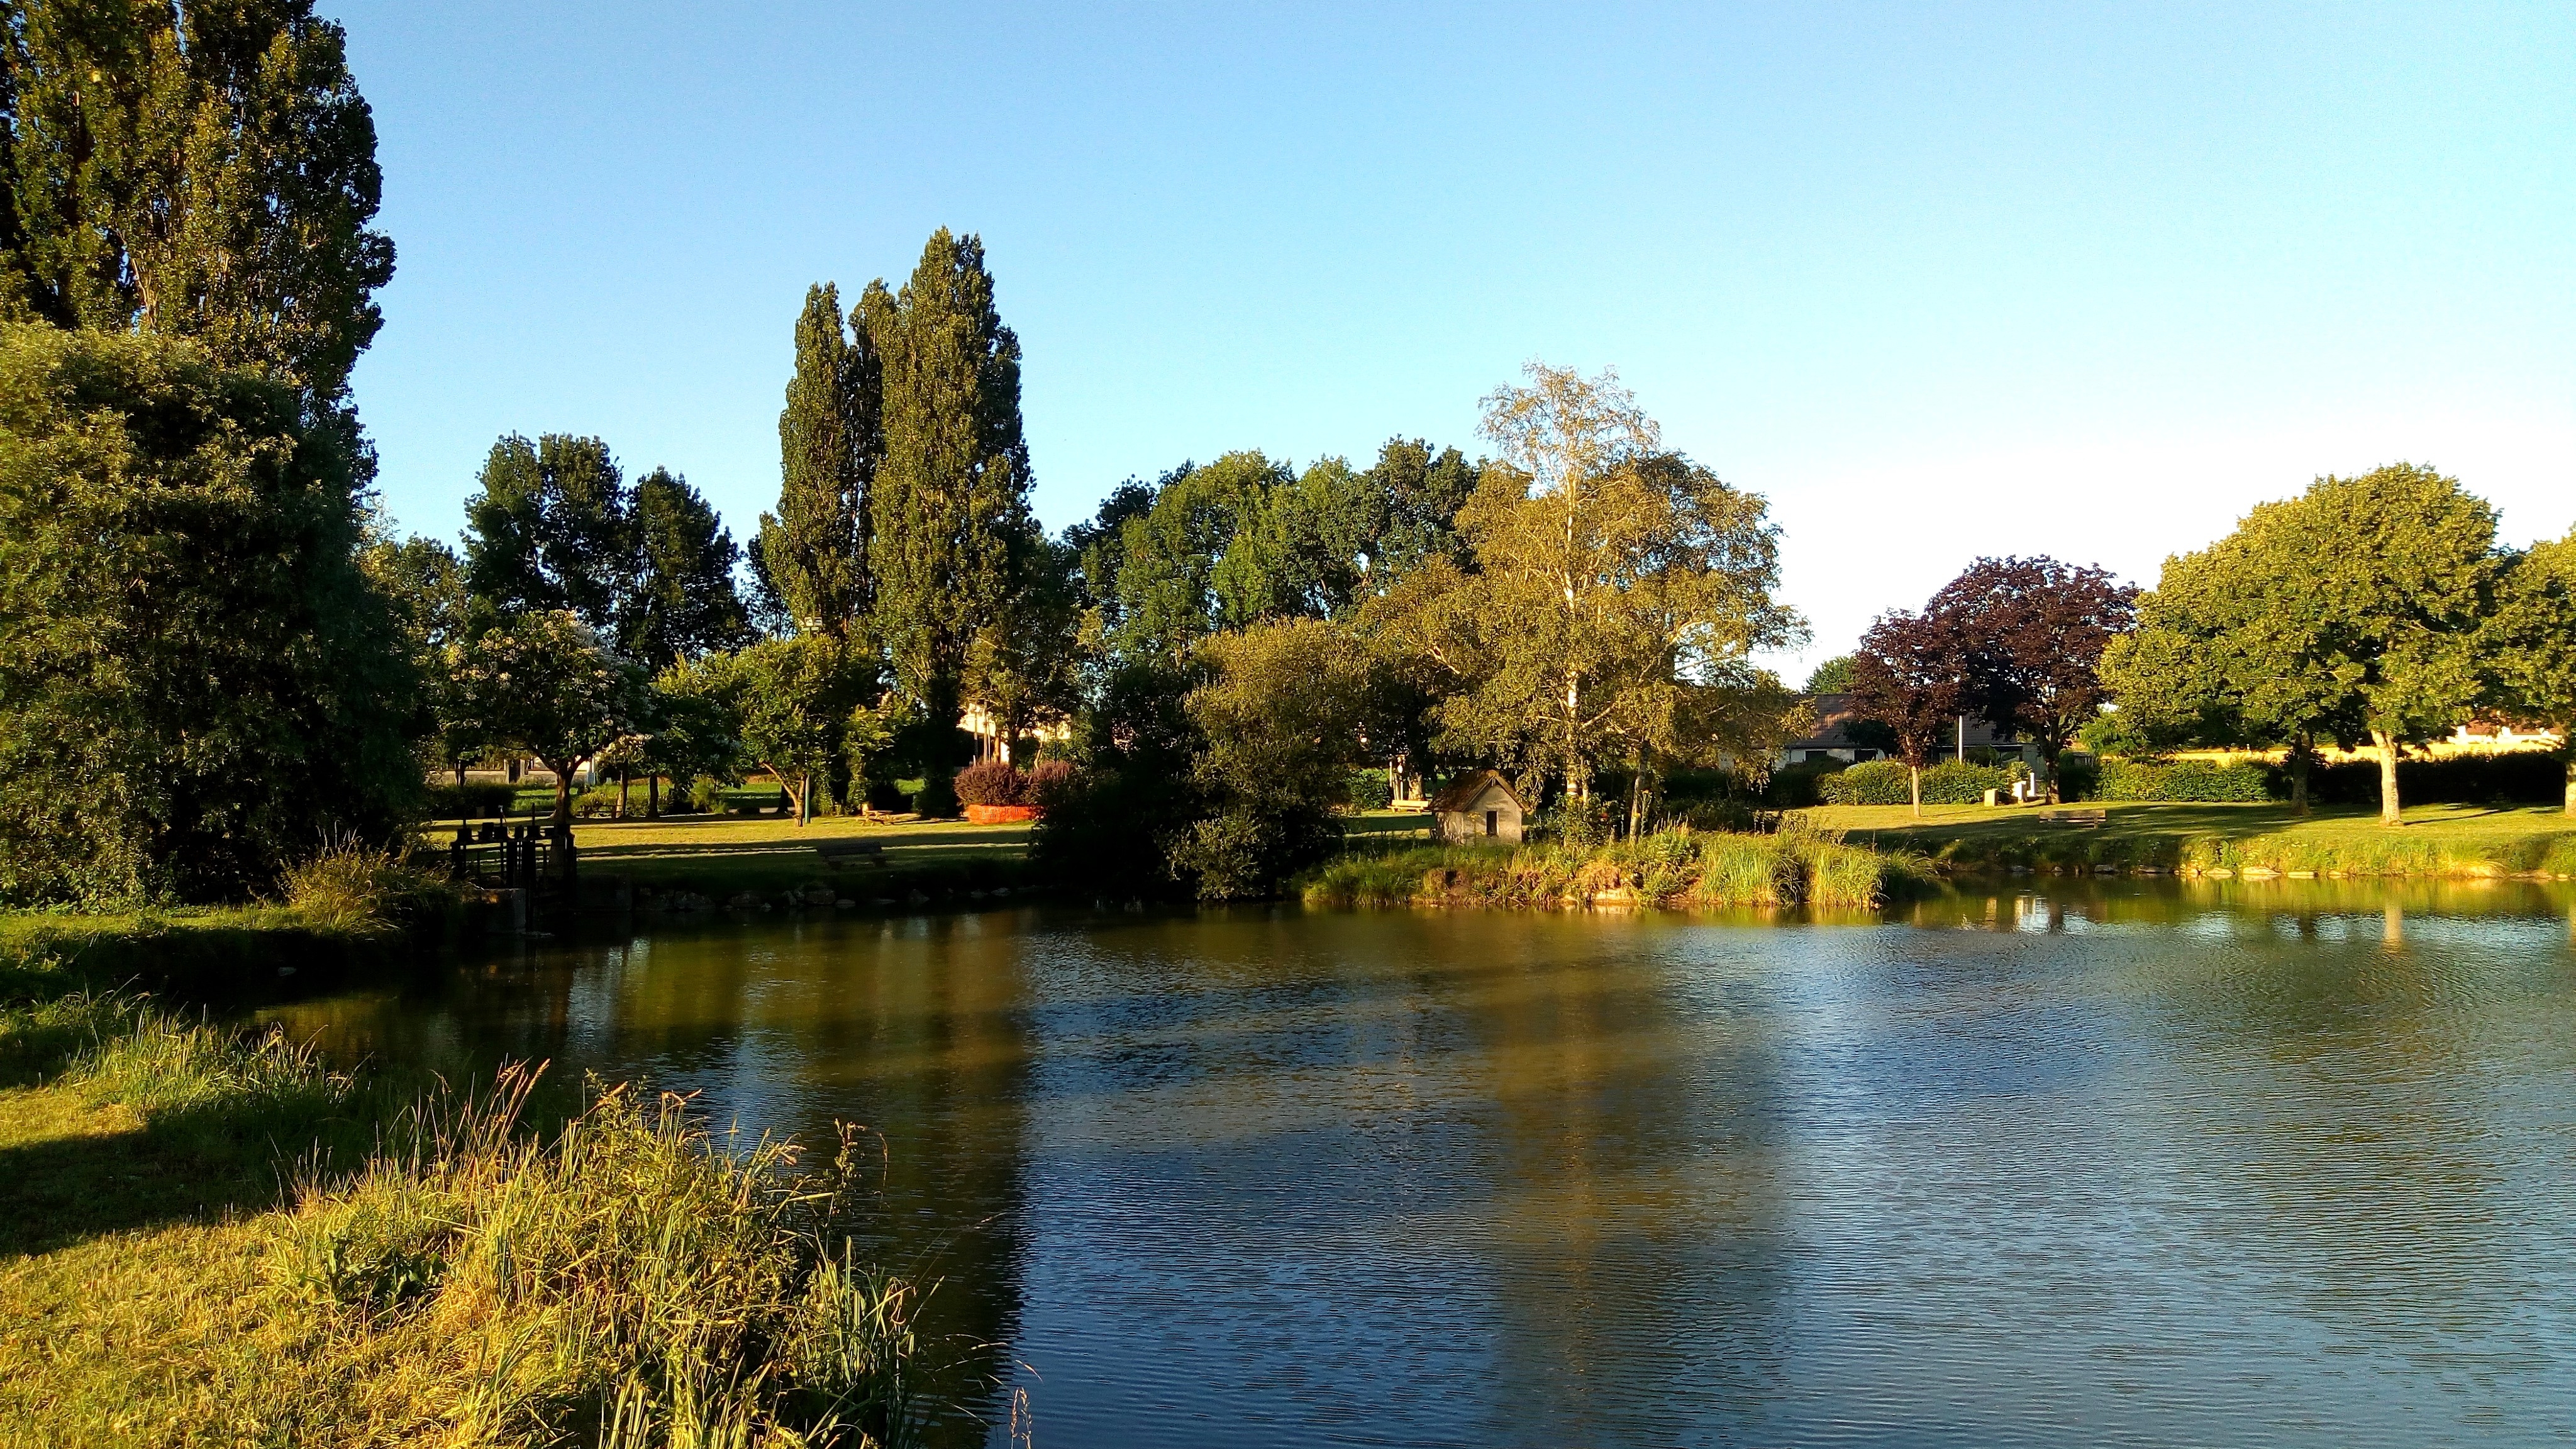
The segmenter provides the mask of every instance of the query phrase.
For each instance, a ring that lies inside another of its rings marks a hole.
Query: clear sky
[[[1530,360],[1618,369],[1676,446],[1770,500],[1784,531],[1785,592],[1818,636],[1785,670],[1845,648],[1878,610],[1914,606],[1977,553],[2043,552],[2151,583],[2162,557],[2221,535],[2250,504],[2390,460],[2432,461],[2496,503],[2516,544],[2576,525],[2576,5],[1515,7],[928,7],[679,5],[328,0],[376,114],[398,270],[355,388],[399,523],[452,539],[484,451],[504,431],[599,434],[630,470],[681,470],[746,534],[778,491],[777,415],[806,284],[903,277],[935,226],[980,233],[1026,359],[1024,405],[1042,518],[1061,528],[1122,479],[1237,448],[1364,460],[1396,433],[1476,450],[1476,400]]]

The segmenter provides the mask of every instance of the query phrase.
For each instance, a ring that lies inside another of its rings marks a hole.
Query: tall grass
[[[409,844],[379,847],[352,836],[329,840],[313,857],[289,867],[279,879],[288,906],[307,926],[324,932],[351,935],[375,934],[392,928],[407,910],[443,890],[440,878],[415,866]]]
[[[870,1446],[914,1443],[921,1418],[913,1325],[922,1292],[861,1258],[851,1242],[866,1200],[848,1133],[830,1164],[812,1170],[791,1142],[716,1135],[689,1099],[594,1084],[583,1107],[551,1133],[528,1122],[536,1071],[508,1070],[480,1096],[408,1092],[372,1073],[336,1073],[278,1032],[240,1032],[122,996],[77,994],[0,1011],[0,1036],[58,1053],[71,1037],[87,1037],[39,1094],[123,1110],[142,1132],[100,1145],[155,1176],[103,1178],[151,1199],[84,1207],[22,1233],[33,1269],[0,1278],[0,1323],[22,1315],[21,1292],[54,1303],[56,1347],[32,1354],[0,1329],[0,1428],[31,1409],[58,1442],[292,1442],[304,1444]],[[182,1202],[237,1216],[119,1236],[111,1226],[156,1219]]]
[[[1301,894],[1309,905],[1344,908],[1443,903],[1509,908],[1549,908],[1607,901],[1689,907],[1780,906],[1875,907],[1909,868],[1898,859],[1845,842],[1839,835],[1793,827],[1771,834],[1704,832],[1679,827],[1585,850],[1548,842],[1508,848],[1478,845],[1418,846],[1392,851],[1352,851],[1325,863],[1303,878]]]
[[[912,1432],[915,1289],[861,1262],[837,1231],[854,1185],[849,1141],[832,1169],[806,1173],[793,1145],[765,1137],[744,1148],[716,1139],[684,1098],[609,1088],[549,1142],[515,1130],[533,1077],[516,1072],[489,1097],[444,1114],[425,1110],[409,1152],[381,1155],[349,1185],[309,1184],[291,1220],[289,1282],[348,1336],[392,1357],[359,1391],[369,1415],[455,1423],[463,1443],[845,1445],[906,1443]]]

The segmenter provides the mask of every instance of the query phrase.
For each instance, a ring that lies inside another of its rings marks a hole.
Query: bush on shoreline
[[[1472,845],[1415,846],[1382,852],[1351,851],[1309,871],[1298,884],[1307,905],[1338,908],[1446,904],[1528,909],[1610,902],[1682,908],[1756,906],[1876,907],[1909,872],[1904,862],[1825,833],[1790,828],[1772,835],[1700,832],[1684,827],[1585,849],[1548,844],[1503,848]]]
[[[1833,805],[1909,805],[1913,800],[1910,772],[1901,761],[1878,760],[1816,777],[1813,786],[1820,802]],[[2016,767],[1998,767],[1946,760],[1923,769],[1920,794],[1923,804],[1981,804],[1988,789],[2007,795],[2020,770]]]

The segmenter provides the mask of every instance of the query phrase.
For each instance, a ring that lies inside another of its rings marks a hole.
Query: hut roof
[[[1515,806],[1526,812],[1528,807],[1507,779],[1495,769],[1483,769],[1462,777],[1447,787],[1429,803],[1432,814],[1464,812],[1488,785],[1501,788],[1512,800]]]

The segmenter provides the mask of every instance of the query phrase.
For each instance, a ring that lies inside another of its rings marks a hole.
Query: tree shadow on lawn
[[[51,1123],[0,1122],[0,1129],[58,1127],[62,1133],[0,1146],[0,1260],[52,1251],[97,1237],[187,1220],[214,1221],[231,1212],[270,1210],[291,1201],[290,1179],[298,1162],[345,1160],[348,1143],[329,1140],[357,1135],[360,1155],[373,1140],[372,1129],[353,1135],[354,1121],[289,1123],[274,1112],[215,1107],[160,1114],[144,1125],[99,1130],[103,1113],[66,1090],[56,1090],[39,1103],[22,1101],[10,1116],[32,1115],[31,1107],[51,1108]]]

